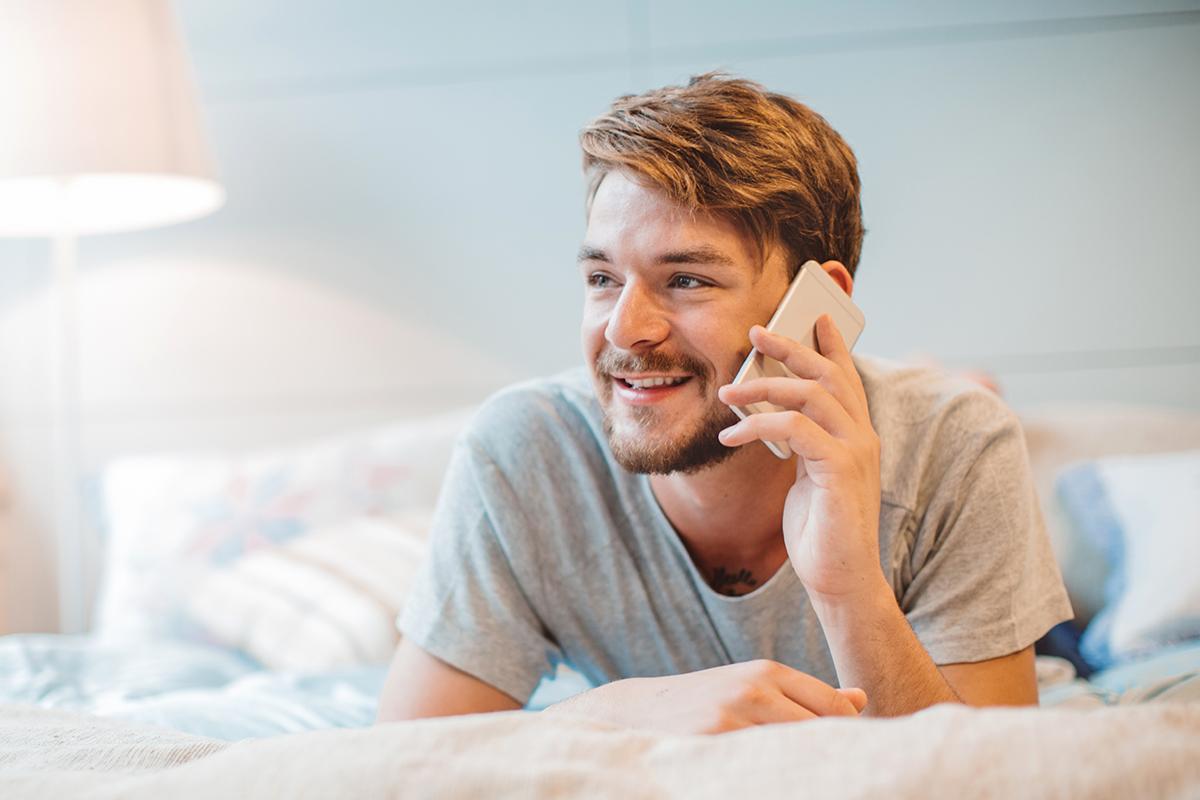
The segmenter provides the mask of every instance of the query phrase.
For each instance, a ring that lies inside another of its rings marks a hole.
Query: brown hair
[[[839,260],[853,277],[859,259],[863,235],[859,182],[854,154],[837,132],[819,115],[798,101],[766,90],[757,83],[712,72],[692,77],[686,86],[669,86],[641,94],[619,96],[607,113],[589,123],[580,133],[584,170],[589,177],[588,208],[604,175],[615,169],[628,169],[688,209],[709,212],[730,219],[752,238],[764,262],[775,243],[783,244],[791,277],[806,260]]]

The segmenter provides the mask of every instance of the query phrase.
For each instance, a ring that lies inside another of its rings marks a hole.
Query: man
[[[933,370],[850,353],[827,316],[817,322],[818,352],[762,330],[801,264],[812,258],[850,295],[863,235],[855,158],[845,142],[811,109],[750,82],[705,74],[687,84],[620,99],[580,134],[590,186],[586,235],[579,256],[585,291],[582,337],[587,369],[510,388],[485,404],[458,445],[434,523],[431,556],[401,618],[402,638],[381,700],[380,721],[521,708],[544,673],[564,659],[597,686],[542,713],[571,712],[622,724],[683,732],[713,732],[817,716],[909,713],[940,702],[1029,704],[1037,702],[1032,643],[1071,612],[1040,518],[1018,421],[993,392]],[[751,346],[786,363],[795,376],[728,386]],[[727,406],[765,400],[790,410],[739,420]],[[787,441],[795,455],[779,461],[760,441]]]

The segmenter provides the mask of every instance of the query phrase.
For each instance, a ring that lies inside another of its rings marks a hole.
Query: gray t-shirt
[[[511,387],[487,400],[457,444],[434,518],[430,555],[398,620],[402,634],[431,654],[525,703],[542,676],[564,660],[595,685],[626,677],[676,674],[759,658],[774,659],[837,686],[835,669],[824,634],[789,561],[755,590],[735,598],[715,592],[701,575],[653,495],[647,476],[628,472],[614,461],[603,432],[601,411],[584,368]],[[880,563],[913,630],[936,664],[978,661],[1019,651],[1072,613],[1035,497],[1023,436],[1016,416],[997,396],[971,382],[930,369],[857,354],[852,357],[864,382],[872,423],[881,440]]]

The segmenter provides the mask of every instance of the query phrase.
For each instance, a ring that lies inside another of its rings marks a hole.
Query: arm
[[[397,649],[392,661],[381,696],[376,722],[380,723],[400,720],[519,709],[521,705],[514,699],[488,684],[436,658],[404,638]]]
[[[974,706],[1037,704],[1037,694],[1032,645],[1012,654],[976,663],[935,665],[913,632],[886,584],[877,588],[875,594],[839,605],[817,602],[814,607],[830,646],[840,681],[844,684],[861,686],[870,698],[869,715],[888,716],[907,714],[940,702],[963,702]]]
[[[692,734],[725,732],[753,725],[804,720],[822,716],[856,716],[868,702],[861,688],[835,689],[810,676],[773,661],[759,660],[678,675],[620,680],[592,689],[548,707],[543,713],[572,715],[623,726]],[[403,639],[395,655],[382,693],[376,723],[422,718],[520,709],[521,705],[508,695],[429,654]]]
[[[794,411],[755,415],[722,432],[721,441],[733,447],[756,440],[787,441],[798,456],[798,478],[784,506],[784,534],[792,564],[806,589],[829,644],[841,684],[862,687],[872,699],[867,712],[878,715],[905,714],[943,701],[976,704],[1037,702],[1032,653],[1028,648],[977,663],[951,663],[940,669],[919,640],[881,571],[878,550],[881,441],[872,427],[863,383],[835,326],[823,315],[816,324],[820,353],[758,328],[751,331],[751,341],[760,352],[784,362],[799,379],[777,378],[760,379],[720,389],[724,402],[745,404],[765,399]],[[1002,428],[989,448],[988,478],[973,481],[987,490],[959,501],[971,511],[956,510],[957,546],[933,556],[937,563],[924,565],[925,581],[914,597],[914,609],[933,608],[944,620],[947,608],[921,601],[921,594],[954,593],[969,604],[1012,604],[1016,586],[1048,586],[1049,574],[1037,570],[1047,556],[1045,547],[1022,547],[1022,532],[1036,531],[1038,522],[1021,450],[1018,426]],[[1042,621],[1058,613],[1056,598],[1040,600]],[[1013,564],[1018,568],[999,580],[988,567],[992,564]],[[1013,488],[1006,494],[995,487],[1009,485],[995,477],[1002,474]],[[914,617],[929,629],[928,610]],[[1028,643],[1033,634],[1028,630],[1013,637]],[[967,614],[958,627],[972,624]]]
[[[528,589],[539,585],[536,530],[525,523],[525,509],[510,493],[509,475],[512,465],[501,467],[494,462],[482,434],[518,426],[525,420],[488,401],[457,444],[443,481],[436,512],[429,531],[429,552],[412,581],[396,624],[402,635],[380,697],[378,721],[520,709],[530,695],[558,647],[550,640]]]
[[[1030,645],[1022,650],[1000,657],[974,663],[943,664],[939,669],[946,680],[964,701],[974,706],[1003,705],[1038,705],[1038,699],[1034,646]]]
[[[626,727],[658,730],[680,734],[709,734],[726,732],[757,725],[801,721],[827,716],[857,716],[867,702],[867,696],[859,688],[834,688],[809,675],[774,661],[755,660],[676,675],[618,680],[580,694],[549,707],[543,713],[572,715]]]

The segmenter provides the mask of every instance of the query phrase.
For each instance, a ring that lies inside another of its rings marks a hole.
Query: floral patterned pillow
[[[412,582],[426,556],[426,538],[433,514],[428,508],[398,517],[362,517],[302,535],[281,546],[256,550],[225,569],[213,570],[190,595],[189,613],[223,645],[247,653],[268,669],[298,673],[320,673],[367,664],[384,665],[390,660],[399,637],[396,621]]]
[[[139,456],[114,461],[105,470],[100,481],[107,533],[104,569],[97,606],[95,633],[107,641],[133,641],[165,637],[211,642],[209,635],[186,613],[189,595],[212,570],[231,564],[245,554],[286,542],[307,532],[366,515],[387,516],[432,507],[455,440],[472,412],[465,410],[290,448],[240,455]]]

